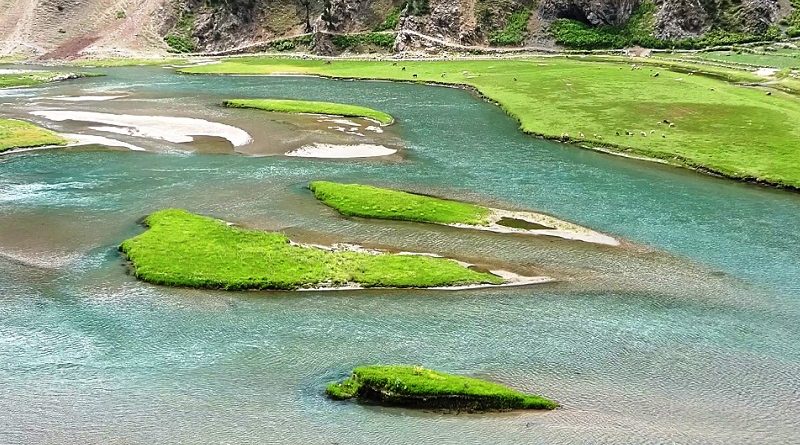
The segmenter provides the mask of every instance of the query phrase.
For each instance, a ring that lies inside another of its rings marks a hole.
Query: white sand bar
[[[503,233],[515,233],[550,236],[571,240],[575,240],[612,246],[620,246],[620,241],[608,235],[547,215],[533,212],[513,211],[498,209],[490,209],[489,225],[447,224],[454,227],[475,229]],[[540,229],[528,229],[508,227],[497,223],[504,218],[515,219],[547,227]]]
[[[84,96],[53,96],[48,99],[59,101],[70,102],[95,102],[106,101],[126,97],[125,95],[88,95]]]
[[[228,140],[235,146],[242,146],[251,142],[253,138],[246,132],[236,127],[202,119],[166,116],[147,116],[62,110],[44,110],[31,112],[31,114],[55,121],[71,121],[93,122],[118,127],[117,132],[139,137],[164,140],[175,143],[185,143],[194,141],[193,136],[211,136],[220,137]]]
[[[127,148],[133,151],[145,151],[145,149],[125,142],[97,135],[75,134],[62,134],[60,135],[72,141],[67,146],[99,145],[114,147],[122,147]]]
[[[380,145],[365,144],[349,145],[343,145],[316,143],[311,145],[307,145],[295,150],[286,153],[286,156],[297,157],[320,158],[338,159],[376,157],[391,155],[397,153],[397,150]]]

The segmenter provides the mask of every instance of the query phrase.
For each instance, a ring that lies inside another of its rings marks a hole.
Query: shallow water
[[[101,148],[49,150],[0,157],[0,407],[0,443],[379,443],[794,443],[800,428],[800,237],[800,195],[726,181],[668,167],[608,156],[523,136],[503,112],[461,90],[381,82],[347,82],[307,78],[179,76],[158,68],[103,69],[110,76],[0,94],[3,115],[23,116],[59,130],[86,131],[87,123],[59,124],[28,115],[27,110],[52,108],[127,113],[151,109],[151,114],[196,117],[242,127],[276,154],[288,149],[296,132],[306,141],[331,142],[328,130],[315,127],[317,120],[225,111],[213,105],[226,98],[269,96],[352,102],[387,111],[399,120],[390,132],[402,154],[388,159],[317,160],[274,156],[239,156],[221,140],[197,139],[192,145],[126,138],[157,153]],[[231,293],[162,288],[141,283],[128,276],[115,246],[140,231],[139,218],[163,207],[179,207],[264,229],[283,230],[294,239],[321,242],[352,242],[393,249],[435,252],[471,261],[556,276],[559,283],[529,287],[450,292],[373,290],[352,292]],[[498,207],[539,210],[628,240],[623,248],[595,247],[584,243],[405,223],[344,219],[315,201],[303,185],[314,179],[366,182],[479,201]],[[326,382],[344,376],[354,365],[372,363],[419,363],[447,371],[483,376],[559,400],[564,407],[554,412],[489,415],[449,415],[330,402],[320,394]],[[47,100],[54,96],[110,95],[125,92],[126,98],[87,103]]]

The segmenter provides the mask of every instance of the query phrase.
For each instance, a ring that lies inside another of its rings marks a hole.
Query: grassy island
[[[294,100],[264,99],[232,99],[224,102],[223,106],[234,108],[250,108],[273,112],[288,113],[304,113],[351,117],[366,118],[380,122],[383,125],[390,125],[394,120],[392,116],[383,112],[369,108],[355,105],[326,102]]]
[[[18,70],[11,70],[7,72],[0,71],[0,88],[11,88],[36,86],[44,83],[99,76],[101,74],[79,73],[65,73],[45,71]]]
[[[309,188],[319,200],[346,216],[411,221],[428,223],[449,224],[458,223],[474,225],[489,225],[490,209],[478,205],[372,186],[356,184],[347,184],[323,181],[316,181],[309,184]]]
[[[413,255],[405,255],[344,250],[337,251],[295,244],[281,233],[252,230],[236,227],[222,221],[176,209],[167,209],[152,214],[144,221],[149,230],[123,242],[120,248],[131,262],[136,277],[154,284],[174,286],[236,290],[319,288],[343,286],[417,288],[481,284],[503,284],[503,279],[495,275],[472,270],[450,259]]]
[[[226,60],[218,64],[190,67],[182,71],[191,73],[266,74],[294,73],[319,75],[337,78],[376,79],[467,85],[494,101],[520,122],[522,131],[554,139],[585,143],[586,147],[665,160],[670,163],[739,179],[800,188],[800,130],[796,124],[800,119],[800,99],[774,90],[769,96],[764,89],[741,85],[768,82],[748,71],[647,59],[587,57],[583,58],[537,57],[526,59],[496,60],[382,61],[337,60],[333,61],[245,57]]]
[[[67,143],[65,139],[53,132],[27,122],[13,119],[4,119],[0,118],[0,152],[18,148],[22,148],[37,147],[49,145],[63,145]]]
[[[356,368],[350,377],[340,382],[329,384],[325,392],[330,398],[338,400],[357,399],[364,402],[403,407],[473,411],[499,411],[519,409],[544,409],[551,410],[559,407],[558,403],[540,396],[524,394],[499,384],[478,379],[442,373],[417,366],[366,366]]]

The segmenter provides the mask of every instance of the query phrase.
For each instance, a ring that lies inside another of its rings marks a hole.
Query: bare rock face
[[[764,34],[780,17],[778,0],[735,0],[731,2],[724,2],[720,0],[658,0],[657,5],[658,9],[655,22],[655,36],[662,39],[677,39],[699,37],[713,28],[719,28],[729,31],[758,35]]]
[[[772,24],[778,20],[780,8],[778,0],[743,0],[739,16],[744,31],[753,34],[764,34]]]
[[[365,16],[371,3],[367,0],[331,0],[329,10],[324,13],[320,22],[325,31],[334,32],[351,32],[356,29],[361,18]]]
[[[424,15],[413,15],[409,13],[408,9],[404,10],[400,18],[399,31],[412,31],[443,40],[459,43],[472,42],[475,38],[475,30],[473,17],[467,17],[462,7],[462,2],[455,0],[431,0],[429,4],[429,12]],[[412,35],[400,33],[397,37],[395,44],[396,50],[403,51],[422,48],[436,45],[428,41],[417,39]]]
[[[711,18],[699,0],[662,0],[657,3],[658,9],[655,20],[655,29],[654,33],[657,38],[666,40],[687,38],[700,36],[711,28]]]
[[[544,0],[539,7],[539,16],[545,20],[553,20],[561,18],[573,19],[594,26],[606,25],[619,26],[625,24],[639,5],[640,0]]]

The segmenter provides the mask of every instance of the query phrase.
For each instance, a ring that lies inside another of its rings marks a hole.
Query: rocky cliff
[[[327,52],[356,51],[368,49],[405,50],[446,43],[461,45],[554,45],[549,26],[555,21],[568,21],[588,29],[597,28],[610,32],[624,29],[646,4],[648,17],[636,19],[650,27],[645,31],[660,39],[683,39],[720,31],[759,35],[774,31],[781,18],[792,11],[788,0],[222,0],[0,0],[0,55],[15,53],[60,58],[78,54],[123,55],[130,53],[174,51],[193,52],[221,51],[242,47],[284,50],[305,49]],[[409,30],[398,36],[395,42],[379,36],[345,39],[335,37],[341,33],[370,33]],[[273,46],[257,46],[277,40]],[[308,34],[298,41],[290,38]]]

